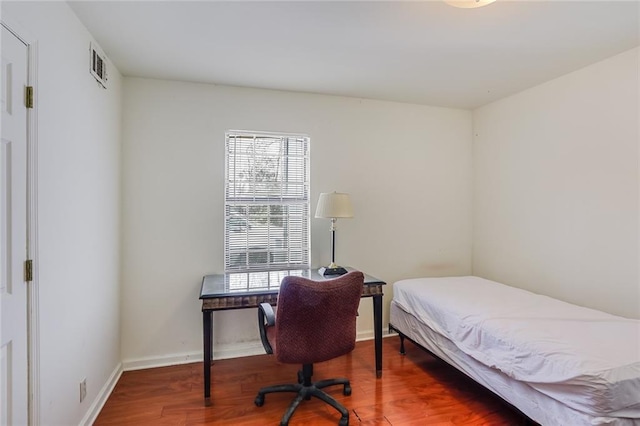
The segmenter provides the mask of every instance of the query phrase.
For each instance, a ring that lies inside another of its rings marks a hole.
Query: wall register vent
[[[93,76],[102,87],[106,89],[107,75],[105,55],[99,48],[99,47],[92,43],[90,43],[90,71]]]

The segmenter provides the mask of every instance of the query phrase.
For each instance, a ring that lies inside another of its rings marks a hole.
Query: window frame
[[[224,272],[265,271],[292,269],[305,269],[310,267],[310,137],[305,134],[274,132],[229,130],[225,132],[224,221]],[[272,149],[274,143],[277,150]]]

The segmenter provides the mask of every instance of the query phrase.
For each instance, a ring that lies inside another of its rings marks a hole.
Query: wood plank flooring
[[[384,338],[383,349],[383,378],[375,379],[373,341],[358,342],[354,351],[345,357],[314,365],[314,380],[344,376],[351,380],[352,396],[342,396],[342,388],[338,386],[325,389],[350,410],[350,425],[436,425],[466,425],[509,426],[526,424],[525,418],[498,398],[465,376],[411,343],[406,341],[407,355],[399,355],[399,337]],[[269,385],[295,382],[298,366],[278,364],[273,356],[260,355],[256,356],[215,361],[212,367],[212,406],[206,408],[203,403],[203,375],[201,363],[125,372],[120,379],[94,425],[170,425],[181,426],[214,425],[277,425],[293,397],[290,393],[268,394],[262,407],[254,406],[254,399],[259,388]],[[321,401],[313,398],[302,403],[292,418],[289,425],[336,425],[340,417],[339,413]]]

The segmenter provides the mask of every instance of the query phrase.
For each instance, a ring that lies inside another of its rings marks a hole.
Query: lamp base
[[[345,268],[337,266],[335,267],[323,267],[318,270],[318,274],[325,276],[337,276],[345,274],[348,272]]]

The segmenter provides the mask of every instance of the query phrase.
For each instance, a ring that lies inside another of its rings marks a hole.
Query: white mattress
[[[606,419],[626,418],[630,424],[640,423],[640,321],[627,319],[580,307],[476,277],[451,277],[406,280],[395,283],[392,310],[408,313],[425,326],[434,334],[448,341],[471,360],[531,389],[591,419],[589,423],[598,424],[607,423]]]

